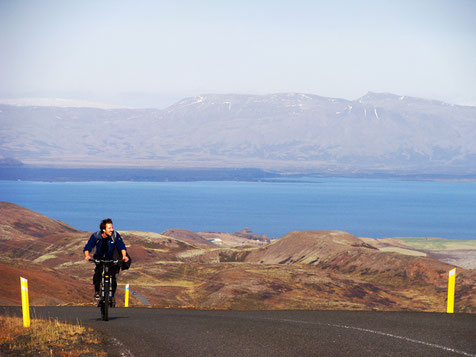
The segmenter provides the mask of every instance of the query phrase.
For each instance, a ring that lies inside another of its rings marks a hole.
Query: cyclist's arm
[[[122,249],[124,250],[121,250],[122,256],[122,258],[126,263],[129,259],[126,254],[126,250]]]
[[[90,253],[94,247],[95,243],[96,243],[96,239],[93,233],[89,239],[85,246],[84,247],[83,251],[85,256],[84,258],[86,261],[90,260]]]

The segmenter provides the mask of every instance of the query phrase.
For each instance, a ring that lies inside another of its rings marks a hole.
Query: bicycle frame
[[[118,264],[121,260],[112,260],[94,259],[89,260],[97,265],[102,263],[102,271],[101,292],[101,296],[97,306],[101,309],[101,316],[104,321],[108,321],[109,317],[109,307],[112,307],[112,285],[111,276],[109,272],[110,268]]]

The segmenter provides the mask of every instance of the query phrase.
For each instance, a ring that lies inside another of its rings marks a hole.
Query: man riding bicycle
[[[92,258],[101,259],[114,259],[114,254],[116,250],[120,253],[119,256],[124,262],[128,262],[128,259],[126,247],[119,233],[113,230],[113,224],[112,219],[108,218],[101,221],[100,226],[100,231],[92,234],[83,250],[86,261],[92,260],[90,254],[93,248],[95,248],[95,252]],[[97,263],[93,278],[93,282],[95,290],[95,294],[94,296],[96,300],[100,300],[100,287],[102,275],[102,265]],[[117,287],[116,274],[118,274],[120,269],[118,266],[110,270],[110,273],[112,281],[112,296],[114,296]]]

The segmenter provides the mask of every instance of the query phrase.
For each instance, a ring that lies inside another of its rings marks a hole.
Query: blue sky
[[[0,98],[39,97],[55,97],[104,102],[127,106],[164,107],[184,97],[207,93],[239,93],[262,94],[281,92],[301,92],[355,100],[369,91],[384,92],[442,100],[450,103],[476,105],[476,1],[454,0],[382,1],[303,1],[248,1],[156,1],[88,0],[74,1],[52,0],[1,0],[0,5]]]

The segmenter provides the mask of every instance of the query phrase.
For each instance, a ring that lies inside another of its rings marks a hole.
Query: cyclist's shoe
[[[100,299],[100,293],[98,290],[96,293],[95,291],[94,299],[98,302]]]

